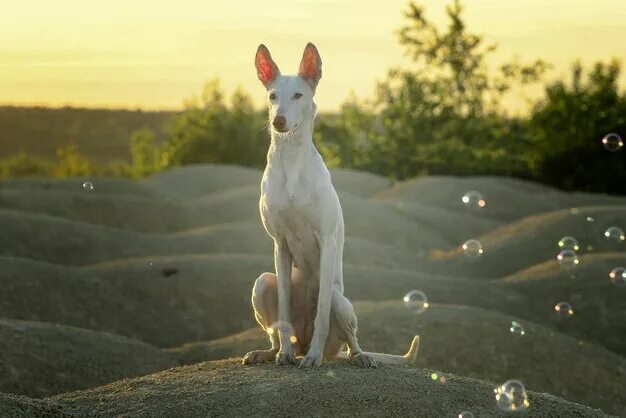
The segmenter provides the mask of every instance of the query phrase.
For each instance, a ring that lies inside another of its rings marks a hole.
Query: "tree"
[[[89,176],[93,174],[93,167],[91,161],[81,154],[80,154],[76,145],[72,144],[57,149],[57,153],[58,161],[53,169],[53,175],[56,177],[66,177]]]
[[[132,161],[130,168],[130,175],[135,178],[141,178],[154,173],[160,170],[162,166],[162,150],[160,145],[156,143],[156,135],[154,131],[148,128],[143,128],[133,132],[130,139],[130,150]]]
[[[385,82],[379,83],[374,105],[380,113],[384,135],[375,148],[379,162],[374,164],[379,170],[392,172],[396,178],[406,178],[423,173],[474,174],[483,173],[529,175],[528,165],[524,152],[529,141],[523,121],[508,117],[499,107],[503,95],[515,84],[522,85],[538,81],[549,65],[540,60],[526,66],[515,61],[501,65],[495,75],[490,75],[485,59],[497,48],[493,45],[486,45],[482,36],[468,32],[462,16],[463,9],[459,1],[455,1],[445,9],[450,24],[443,32],[426,18],[422,7],[411,1],[405,16],[409,22],[398,31],[400,41],[414,61],[410,69],[391,69]]]
[[[532,136],[532,165],[537,179],[564,189],[626,194],[626,154],[622,152],[611,153],[604,149],[601,140],[606,134],[614,132],[624,136],[626,132],[626,92],[619,92],[618,83],[621,68],[618,61],[614,60],[608,63],[596,63],[586,77],[581,63],[575,63],[572,68],[570,82],[559,80],[546,87],[546,97],[534,106],[530,120]]]
[[[239,89],[232,95],[229,107],[224,101],[223,94],[217,81],[212,81],[206,85],[200,97],[189,100],[183,113],[174,117],[169,129],[169,137],[163,155],[164,166],[204,163],[215,163],[236,164],[257,167],[263,167],[268,143],[268,134],[263,116],[255,110],[249,97]]]

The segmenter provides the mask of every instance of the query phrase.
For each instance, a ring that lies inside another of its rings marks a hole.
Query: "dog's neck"
[[[271,130],[271,142],[267,157],[268,166],[281,171],[284,175],[285,179],[285,188],[291,199],[295,198],[296,191],[298,183],[304,175],[311,157],[316,152],[312,137],[316,106],[313,102],[311,107],[305,111],[303,118],[299,126],[292,131],[284,134]]]

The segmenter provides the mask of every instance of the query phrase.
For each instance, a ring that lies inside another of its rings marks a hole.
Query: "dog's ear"
[[[280,73],[278,67],[273,60],[269,51],[265,46],[266,45],[261,44],[258,48],[256,53],[255,60],[255,65],[257,72],[258,78],[266,88],[273,82]]]
[[[321,58],[315,45],[309,42],[305,48],[299,69],[298,75],[308,83],[314,91],[316,88],[318,83],[322,76],[322,71],[321,67],[322,65]]]

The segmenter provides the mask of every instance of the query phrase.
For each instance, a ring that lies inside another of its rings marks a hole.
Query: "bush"
[[[49,161],[29,155],[24,152],[21,152],[13,156],[0,162],[0,176],[4,178],[11,177],[37,176],[46,177],[51,176],[53,165]]]
[[[265,162],[269,136],[265,126],[265,119],[261,112],[255,110],[249,97],[239,89],[232,95],[229,106],[223,101],[223,94],[217,81],[212,81],[206,85],[200,98],[194,98],[186,103],[186,110],[181,114],[174,117],[168,129],[169,137],[163,152],[163,166],[170,166],[201,163],[213,163],[236,164],[261,168]]]
[[[586,78],[582,66],[578,63],[573,66],[570,84],[560,80],[546,87],[546,98],[535,105],[530,120],[530,124],[533,138],[532,159],[536,179],[569,190],[580,190],[626,194],[626,154],[622,152],[610,153],[604,149],[601,140],[607,133],[618,132],[623,138],[626,133],[626,93],[618,91],[618,81],[620,73],[620,65],[616,60],[607,64],[601,63],[595,64]]]

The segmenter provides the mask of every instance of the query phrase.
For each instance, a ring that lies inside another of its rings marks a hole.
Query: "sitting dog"
[[[255,62],[258,77],[268,93],[271,142],[267,156],[267,163],[261,183],[260,212],[263,225],[274,242],[274,256],[276,273],[263,273],[255,282],[252,294],[252,302],[257,322],[270,335],[271,349],[249,352],[243,359],[244,365],[274,361],[279,365],[295,364],[297,355],[304,356],[299,363],[300,367],[320,366],[324,360],[338,357],[347,358],[360,367],[376,367],[376,362],[395,364],[413,363],[417,354],[419,338],[415,337],[407,354],[403,356],[362,351],[357,341],[357,320],[351,303],[344,295],[342,260],[344,240],[344,224],[342,210],[328,170],[312,141],[313,124],[316,108],[313,98],[322,75],[322,63],[317,49],[311,42],[305,48],[298,74],[289,76],[282,75],[264,44],[258,47]],[[342,351],[347,344],[348,352]]]

